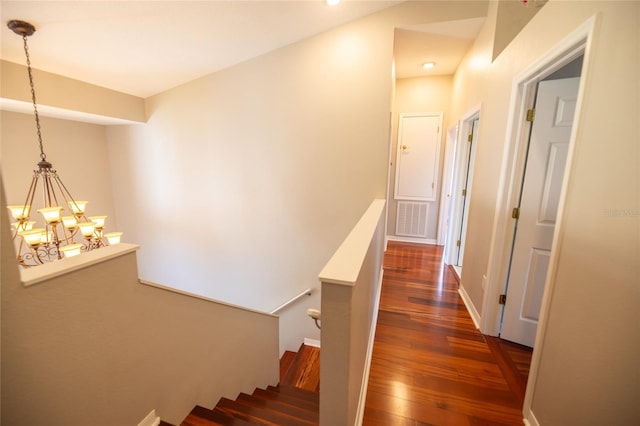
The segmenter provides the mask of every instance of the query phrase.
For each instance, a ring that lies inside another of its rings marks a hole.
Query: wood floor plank
[[[477,329],[458,293],[458,282],[452,270],[442,262],[442,247],[405,243],[389,242],[384,259],[384,272],[363,424],[367,426],[387,425],[412,426],[435,425],[439,426],[456,425],[478,426],[493,425],[522,425],[522,402],[519,391],[514,389],[515,377],[526,380],[530,358],[517,346],[496,344],[492,346]],[[496,357],[496,347],[502,350],[501,360]],[[505,373],[504,368],[509,368],[511,373]]]

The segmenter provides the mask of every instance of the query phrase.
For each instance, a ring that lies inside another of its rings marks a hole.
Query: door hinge
[[[516,207],[517,208],[513,208],[512,213],[512,218],[515,219],[519,219],[520,211],[520,209]]]
[[[528,109],[527,112],[526,117],[526,121],[531,122],[533,122],[535,118],[535,109]]]
[[[462,192],[462,196],[465,197],[466,197],[467,192],[466,189],[463,189]]]
[[[473,134],[469,134],[468,137],[468,142],[472,142],[473,140]]]
[[[460,247],[461,245],[461,240],[457,240],[456,243],[456,247]]]
[[[506,303],[506,294],[502,294],[499,296],[499,300],[498,303],[502,305],[505,305]]]

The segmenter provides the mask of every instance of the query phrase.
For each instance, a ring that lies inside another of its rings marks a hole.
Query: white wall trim
[[[380,268],[379,279],[373,314],[371,331],[370,332],[365,366],[357,411],[356,414],[356,420],[355,425],[362,426],[363,422],[368,385],[373,350],[377,325],[380,298],[384,271],[382,267]]]
[[[192,293],[172,287],[153,282],[143,279],[138,279],[140,284],[175,293],[194,298],[203,300],[217,304],[249,312],[277,318],[278,316],[270,313],[238,305],[233,304],[219,300],[203,296],[198,294]]]
[[[527,426],[540,426],[540,424],[535,416],[531,410],[530,409],[525,411],[525,416],[523,420],[524,425]]]
[[[321,346],[321,341],[317,339],[305,338],[304,338],[303,342],[305,346],[310,346],[318,348],[322,347]]]
[[[430,239],[411,237],[406,237],[393,235],[389,235],[388,237],[387,235],[387,242],[392,241],[414,243],[429,245],[436,245],[437,241],[434,239]]]
[[[540,423],[536,417],[531,410],[531,409],[527,410],[524,410],[524,419],[522,419],[522,421],[525,425],[526,426],[540,426]]]
[[[159,416],[156,415],[155,409],[154,409],[137,425],[140,426],[158,426],[161,420]]]
[[[461,285],[458,290],[458,292],[462,299],[473,321],[476,328],[478,329],[480,328],[479,323],[480,325],[481,318],[464,287]]]

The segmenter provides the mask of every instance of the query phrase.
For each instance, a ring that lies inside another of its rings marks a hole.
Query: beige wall
[[[45,153],[72,195],[78,200],[89,200],[87,215],[108,215],[104,231],[109,232],[118,230],[113,200],[109,166],[108,162],[106,133],[105,126],[44,117],[40,118]],[[0,111],[0,154],[7,201],[10,204],[24,204],[33,174],[40,157],[35,121],[33,115],[4,111]],[[35,205],[32,209],[35,220],[44,225],[42,217],[35,211]],[[40,191],[34,200],[37,207],[42,207],[42,197]],[[131,241],[125,234],[122,241]],[[38,191],[42,189],[40,183]]]
[[[222,396],[235,398],[239,392],[250,392],[257,386],[275,385],[278,380],[278,318],[214,303],[138,283],[135,252],[128,254],[27,287],[22,284],[13,254],[4,199],[0,206],[2,246],[1,288],[2,425],[102,425],[106,426],[139,424],[153,409],[162,419],[178,425],[196,404],[211,408]]]
[[[112,118],[139,122],[143,122],[145,117],[143,99],[137,97],[43,71],[33,69],[33,77],[37,95],[37,99],[41,114],[48,107],[54,107],[58,109]],[[27,110],[32,110],[31,105],[32,99],[25,66],[2,60],[0,64],[0,95],[3,100],[16,101],[23,103]]]
[[[485,2],[422,2],[403,4],[147,99],[148,125],[108,128],[108,140],[114,187],[130,186],[130,191],[115,194],[119,223],[130,238],[140,244],[140,276],[211,297],[260,309],[272,309],[316,282],[316,275],[373,197],[385,198],[391,106],[393,33],[395,26],[481,16],[487,11]],[[300,321],[312,329],[312,321]]]
[[[640,393],[640,380],[637,360],[640,355],[639,312],[637,305],[640,300],[640,193],[638,135],[640,55],[640,5],[636,2],[577,2],[549,1],[495,61],[491,64],[492,28],[495,23],[491,13],[487,25],[455,76],[452,117],[460,117],[475,105],[482,104],[481,123],[473,184],[462,285],[481,315],[483,298],[481,278],[488,270],[491,253],[491,240],[503,157],[512,81],[520,73],[590,17],[596,16],[593,44],[589,54],[580,122],[573,161],[570,169],[565,207],[557,243],[557,269],[552,277],[547,326],[534,357],[539,357],[539,370],[529,379],[536,381],[532,391],[532,412],[541,424],[633,424],[640,415],[637,398]],[[627,212],[615,215],[612,211]]]
[[[105,128],[43,117],[43,134],[48,155],[75,196],[90,198],[89,208],[109,214],[108,226],[113,226],[117,211],[118,229],[125,231],[124,240],[142,244],[138,256],[141,276],[156,282],[269,311],[304,289],[318,285],[316,275],[372,197],[386,195],[393,32],[396,26],[470,18],[486,15],[486,1],[454,2],[409,2],[177,88],[147,100],[149,124]],[[34,69],[39,102],[57,108],[141,122],[142,100]],[[2,127],[2,156],[7,194],[22,193],[24,174],[33,168],[31,155],[22,150],[24,140],[34,141],[32,116],[4,112]],[[14,82],[24,80],[24,66],[2,62],[2,98],[28,102],[28,88]],[[299,320],[281,330],[307,337],[318,336],[312,321]],[[106,173],[102,141],[106,130],[110,169]],[[115,201],[101,179],[110,175]],[[72,149],[97,142],[100,147],[81,152]],[[302,302],[316,308],[319,301],[315,296]],[[66,163],[70,161],[79,165],[79,176]],[[12,160],[20,155],[20,165]],[[194,209],[187,213],[185,204]]]
[[[397,79],[395,85],[395,94],[393,114],[393,133],[391,152],[391,164],[389,189],[391,193],[389,198],[388,213],[388,224],[387,235],[395,237],[397,210],[397,203],[393,196],[395,185],[396,162],[399,120],[399,115],[403,113],[430,112],[443,112],[443,127],[441,131],[439,174],[438,186],[436,189],[437,197],[435,201],[429,203],[429,214],[427,222],[427,233],[426,240],[437,240],[438,215],[442,174],[443,169],[442,161],[446,139],[446,131],[453,123],[450,119],[449,109],[451,103],[453,76],[435,76],[431,77]]]

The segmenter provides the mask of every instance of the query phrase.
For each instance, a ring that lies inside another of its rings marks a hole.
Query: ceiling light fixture
[[[431,69],[435,67],[435,62],[427,62],[422,64],[422,68],[426,70]]]
[[[326,4],[330,6],[334,6],[340,3],[340,0],[326,0]]]
[[[63,258],[77,255],[84,251],[88,251],[112,244],[119,244],[122,233],[118,232],[103,234],[106,216],[86,217],[85,212],[87,201],[78,201],[74,199],[47,158],[44,151],[27,39],[35,32],[35,27],[30,23],[18,20],[12,20],[7,23],[8,28],[22,37],[26,59],[40,153],[40,160],[34,173],[24,204],[7,206],[13,217],[16,221],[13,225],[13,240],[16,246],[18,264],[24,267],[35,266]],[[36,209],[44,218],[44,227],[39,227],[31,219],[31,214],[34,210],[34,201],[39,181],[42,185],[42,206]],[[71,215],[63,216],[63,211],[69,211]],[[76,237],[80,239],[81,243],[74,241]]]

